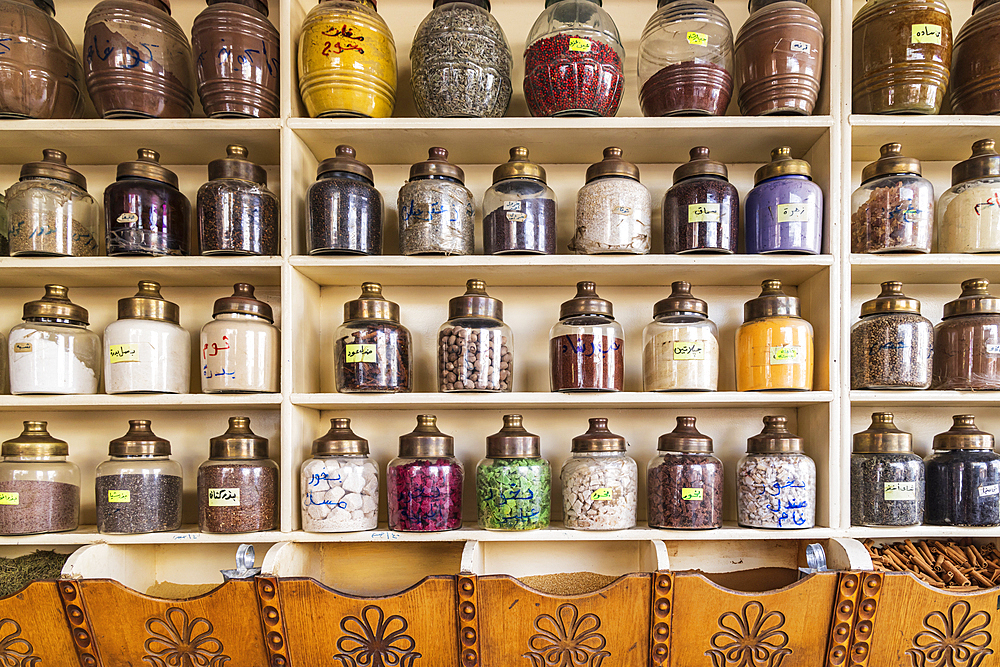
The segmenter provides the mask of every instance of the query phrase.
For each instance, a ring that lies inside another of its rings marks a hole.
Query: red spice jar
[[[952,112],[958,114],[1000,114],[1000,3],[995,0],[976,0],[973,5],[973,13],[958,33],[953,46],[950,95]]]
[[[550,366],[552,391],[622,391],[624,382],[624,332],[621,324],[614,320],[612,302],[597,296],[595,282],[578,282],[576,297],[561,304],[559,321],[550,330]]]

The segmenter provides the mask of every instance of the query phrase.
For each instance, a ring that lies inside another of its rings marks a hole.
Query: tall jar
[[[372,530],[377,527],[379,487],[377,463],[370,458],[368,441],[354,433],[347,418],[332,418],[330,431],[312,442],[311,457],[304,461],[301,468],[301,517],[303,531],[321,533]]]
[[[937,216],[935,228],[937,239],[936,252],[947,253],[975,253],[1000,252],[1000,155],[996,152],[994,139],[983,139],[972,144],[972,157],[955,165],[952,169],[952,187],[942,194],[937,203]]]
[[[252,432],[249,417],[231,417],[226,433],[211,439],[209,459],[198,468],[197,486],[200,530],[206,533],[229,534],[269,531],[277,528],[278,514],[278,466],[268,455],[268,440]]]
[[[868,0],[855,16],[852,24],[853,40],[853,113],[858,114],[884,113],[891,114],[937,114],[940,110],[949,79],[952,54],[951,14],[944,0]]]
[[[278,197],[267,188],[267,174],[264,168],[249,160],[247,150],[244,146],[233,144],[227,147],[227,157],[214,160],[208,166],[209,181],[201,186],[197,194],[197,215],[199,227],[201,255],[278,255],[278,239],[280,235]]]
[[[811,180],[811,165],[805,160],[791,158],[791,147],[783,146],[771,150],[771,162],[757,169],[754,179],[755,186],[746,197],[744,208],[745,228],[745,249],[747,254],[772,253],[821,254],[822,248],[824,202],[822,188]],[[786,0],[793,3],[798,0]]]
[[[643,329],[643,391],[716,391],[718,387],[719,363],[719,335],[717,325],[708,318],[707,302],[692,296],[690,283],[683,281],[672,282],[671,296],[657,302],[653,309],[653,321]]]
[[[277,392],[279,388],[279,336],[271,306],[255,297],[254,287],[246,282],[233,285],[233,295],[215,300],[213,311],[213,319],[202,327],[200,337],[201,388],[204,393],[254,393]]]
[[[132,255],[173,256],[189,254],[189,221],[191,213],[189,200],[178,188],[177,174],[159,164],[159,153],[149,149],[138,149],[138,160],[119,163],[115,182],[107,186],[104,193],[104,201],[108,255]]]
[[[1000,456],[994,450],[995,445],[994,436],[976,428],[973,415],[955,415],[950,430],[933,436],[933,453],[925,459],[926,483],[927,492],[925,522],[930,525],[965,526],[1000,526]]]
[[[872,414],[872,424],[867,430],[854,434],[851,461],[851,525],[856,526],[906,526],[919,525],[923,522],[925,490],[924,461],[912,452],[912,434],[897,429],[893,422],[893,413],[877,412]]]
[[[928,389],[931,383],[934,345],[934,332],[932,323],[920,314],[920,301],[903,295],[901,282],[890,281],[881,283],[881,292],[877,297],[862,304],[860,319],[850,329],[851,363],[851,389],[883,390],[888,389]]]
[[[624,50],[618,30],[612,18],[602,7],[602,0],[546,0],[545,7],[529,31],[524,52],[525,72],[523,85],[525,100],[532,116],[590,116],[613,117],[618,111],[624,88]]]
[[[737,190],[728,180],[728,169],[723,163],[710,159],[708,147],[700,146],[690,150],[690,161],[679,166],[673,173],[673,185],[666,193],[662,204],[664,254],[696,252],[708,252],[735,253],[737,248],[739,225],[739,195]]]
[[[800,316],[800,299],[785,294],[779,280],[764,280],[760,296],[746,302],[744,306],[744,322],[738,329],[736,335],[736,375],[738,391],[778,390],[811,390],[813,383],[814,355],[813,326]]]
[[[657,0],[657,9],[644,28],[639,47],[638,65],[639,99],[644,116],[697,115],[724,115],[729,104],[733,86],[733,36],[731,26],[723,11],[710,0]]]
[[[551,471],[549,463],[540,456],[540,437],[524,430],[522,415],[510,414],[503,417],[504,424],[501,431],[487,437],[486,457],[478,463],[476,474],[477,505],[479,526],[487,530],[510,531],[521,531],[548,527],[550,518]]]
[[[621,148],[609,147],[604,149],[604,159],[590,166],[587,171],[586,183],[578,192],[576,210],[576,231],[569,248],[577,254],[649,254],[651,238],[651,196],[649,190],[640,183],[638,166],[622,158],[623,152]]]
[[[465,391],[470,392],[511,392],[513,383],[513,339],[511,330],[503,321],[503,303],[487,295],[485,282],[473,279],[468,281],[466,293],[449,301],[449,320],[441,326],[438,333],[438,387],[441,392]]]
[[[429,150],[428,160],[411,165],[409,180],[400,188],[397,200],[399,220],[399,250],[402,255],[437,254],[450,255],[470,255],[474,253],[475,203],[472,193],[464,184],[464,171],[447,160],[448,152],[445,148],[434,147]]]
[[[658,438],[658,455],[650,460],[647,467],[648,523],[651,528],[680,529],[713,529],[722,527],[724,473],[722,461],[713,455],[713,440],[699,432],[695,425],[695,416],[679,416],[674,430]]]
[[[984,279],[970,279],[961,283],[962,293],[958,298],[944,305],[942,321],[935,327],[934,337],[933,374],[932,387],[936,389],[953,390],[1000,390],[1000,301],[988,294],[989,281]]]
[[[400,322],[399,305],[383,298],[381,284],[368,282],[362,284],[360,298],[344,303],[344,322],[335,332],[334,361],[337,392],[348,393],[407,393],[412,391],[412,349],[410,333]]]
[[[595,282],[577,282],[577,296],[561,305],[559,321],[550,330],[550,374],[552,391],[622,391],[624,383],[624,332],[622,326],[614,320],[612,303],[597,296]]]
[[[506,114],[512,94],[511,74],[513,61],[509,45],[502,28],[490,12],[491,0],[433,0],[433,9],[421,23],[414,36],[410,53],[412,93],[419,117],[501,117]]]
[[[851,253],[930,252],[934,217],[934,195],[932,183],[921,176],[921,164],[918,160],[901,155],[901,144],[889,143],[880,148],[881,157],[863,168],[861,186],[852,193],[851,238]]]
[[[415,430],[399,438],[399,455],[387,465],[387,489],[389,529],[410,532],[435,532],[462,528],[462,497],[464,470],[461,461],[454,456],[454,438],[441,432],[437,426],[437,418],[432,415],[418,415]]]
[[[356,159],[355,149],[347,145],[341,145],[336,148],[335,156],[322,161],[317,170],[317,180],[307,190],[306,214],[308,253],[315,254],[381,255],[383,239],[383,198],[374,185],[373,172],[368,165]]]
[[[172,16],[169,0],[104,0],[96,5],[87,17],[84,36],[84,66],[87,88],[98,114],[105,118],[186,118],[191,115],[194,99],[194,72],[191,47],[184,31]]]
[[[8,216],[5,192],[0,192],[0,256],[9,256],[10,252],[9,245],[9,239]]]
[[[972,8],[972,15],[961,28],[954,40],[949,93],[952,113],[963,114],[990,115],[1000,113],[1000,86],[997,82],[1000,77],[1000,7],[995,0],[974,0]]]
[[[752,528],[783,529],[799,529],[812,528],[815,524],[816,486],[816,469],[813,460],[802,452],[803,439],[788,430],[786,416],[765,416],[763,432],[748,439],[747,454],[739,460],[736,477],[738,520],[740,526]]]
[[[69,449],[67,443],[49,435],[46,421],[24,421],[22,434],[3,443],[0,452],[3,458],[0,464],[0,535],[25,535],[68,531],[77,529],[79,521],[81,475],[78,466],[67,460]]]
[[[8,344],[11,394],[97,394],[101,372],[101,337],[88,329],[89,311],[69,301],[67,287],[51,284],[45,286],[45,295],[39,300],[25,303],[23,309],[23,323],[11,328]]]
[[[540,165],[530,161],[527,147],[510,148],[510,160],[496,167],[493,173],[493,185],[486,190],[483,201],[483,242],[485,254],[556,254],[556,195],[547,185],[545,171]]]
[[[9,232],[9,252],[11,256],[95,256],[99,254],[100,232],[99,210],[96,201],[87,191],[86,179],[83,174],[67,166],[65,152],[45,148],[42,161],[26,163],[22,167],[19,181],[8,188],[6,198]]]
[[[322,0],[305,17],[299,39],[298,56],[299,90],[309,117],[358,117],[387,118],[392,116],[396,100],[397,78],[395,42],[388,26],[378,13],[375,0]]]
[[[591,418],[589,431],[572,439],[572,456],[563,463],[560,476],[563,495],[563,523],[566,528],[582,530],[625,530],[636,526],[638,469],[636,462],[625,453],[628,445],[625,438],[609,431],[607,418]]]

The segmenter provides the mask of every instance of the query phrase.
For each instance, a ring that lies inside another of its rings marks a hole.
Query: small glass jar
[[[306,209],[308,234],[307,241],[309,254],[382,255],[383,199],[374,184],[373,172],[368,165],[355,159],[355,149],[347,145],[341,145],[336,148],[335,157],[322,160],[317,171],[317,180],[308,188]]]
[[[643,391],[716,391],[718,387],[719,363],[719,335],[717,325],[708,318],[707,302],[692,296],[690,283],[682,281],[672,282],[672,290],[670,296],[657,302],[653,309],[653,321],[643,329]]]
[[[420,24],[414,36],[410,53],[411,69],[411,86],[417,112],[423,118],[452,117],[501,117],[506,114],[512,94],[511,74],[513,61],[509,45],[502,28],[490,12],[491,0],[434,0],[432,10]]]
[[[399,455],[387,465],[387,489],[389,529],[410,532],[435,532],[462,528],[462,497],[464,470],[461,462],[454,455],[454,438],[441,432],[436,425],[437,419],[434,415],[418,415],[415,431],[399,437]]]
[[[850,335],[851,355],[851,389],[927,389],[931,385],[934,344],[934,332],[932,323],[920,314],[920,302],[904,295],[901,290],[903,283],[890,281],[881,284],[882,290],[879,296],[862,304],[860,320],[851,327]]]
[[[199,227],[201,255],[277,255],[280,231],[278,197],[267,188],[267,173],[264,168],[248,160],[248,151],[244,146],[232,144],[227,147],[227,157],[211,161],[208,167],[209,181],[201,186],[197,194],[197,215]]]
[[[921,177],[921,165],[918,160],[901,156],[901,144],[892,143],[881,146],[881,158],[863,169],[861,185],[852,195],[851,238],[851,253],[930,252],[934,217],[934,194],[931,182]]]
[[[1000,30],[1000,5],[994,0],[974,0],[972,7],[972,15],[961,28],[954,40],[949,91],[952,113],[961,114],[991,115],[1000,113]]]
[[[658,438],[658,455],[649,461],[647,468],[648,523],[651,528],[682,529],[713,529],[722,527],[724,473],[722,461],[713,455],[713,440],[700,433],[695,426],[695,416],[679,416],[674,430]]]
[[[638,470],[636,462],[625,453],[628,445],[624,437],[611,433],[606,418],[591,418],[589,431],[572,439],[572,455],[563,464],[560,475],[563,498],[563,527],[582,530],[625,530],[636,526]]]
[[[438,387],[441,392],[511,392],[513,383],[513,339],[511,330],[503,321],[503,303],[487,295],[485,282],[473,279],[468,281],[466,293],[449,301],[449,320],[441,326],[438,333]]]
[[[933,351],[933,371],[932,388],[948,390],[1000,390],[1000,301],[988,294],[989,281],[984,279],[972,279],[962,282],[962,292],[959,298],[944,305],[942,321],[935,327]]]
[[[334,363],[337,391],[344,393],[407,393],[412,391],[412,349],[410,333],[400,322],[399,305],[383,298],[381,284],[367,282],[362,284],[360,298],[344,303],[344,322],[335,333]]]
[[[79,521],[81,475],[78,466],[66,460],[69,452],[67,443],[49,435],[46,421],[23,421],[23,433],[13,439],[3,442],[0,453],[4,459],[0,463],[0,535],[25,535],[69,531],[77,529]]]
[[[369,456],[369,442],[354,433],[347,418],[332,418],[330,431],[312,442],[311,457],[301,465],[301,509],[302,529],[307,532],[349,532],[371,530],[377,528],[379,487],[377,464]]]
[[[398,194],[397,207],[399,218],[399,250],[402,255],[439,254],[448,255],[474,255],[475,202],[471,191],[464,186],[464,170],[447,161],[448,151],[442,147],[429,148],[429,160],[412,164],[409,180],[403,184]]]
[[[139,149],[137,161],[122,162],[118,165],[116,182],[106,186],[104,200],[108,255],[135,255],[172,256],[189,254],[189,221],[191,212],[189,200],[178,188],[177,174],[159,164],[159,153],[149,149]]]
[[[639,182],[639,168],[634,164],[622,159],[623,152],[621,148],[609,147],[604,149],[603,160],[592,165],[587,169],[586,183],[578,192],[576,211],[576,230],[569,249],[578,254],[646,254],[650,252],[651,234],[651,196],[649,190]]]
[[[983,139],[972,144],[972,157],[955,165],[952,169],[952,186],[938,199],[935,231],[937,238],[936,252],[945,253],[989,253],[1000,252],[1000,155],[996,152],[994,139]]]
[[[7,206],[5,193],[0,192],[0,256],[9,256],[10,253],[9,244],[8,221]]]
[[[45,285],[45,294],[42,299],[25,303],[23,309],[23,323],[11,328],[8,342],[11,394],[96,394],[101,376],[101,340],[99,335],[88,329],[89,315],[87,310],[71,302],[68,297],[68,289],[60,285]]]
[[[804,160],[791,158],[791,147],[783,146],[771,151],[771,161],[757,170],[754,178],[755,186],[747,195],[744,206],[745,226],[745,250],[747,254],[768,253],[789,253],[820,254],[822,250],[824,203],[822,188],[811,180],[811,165]],[[799,0],[784,0],[780,4],[794,4]]]
[[[951,430],[934,436],[932,454],[925,459],[926,481],[927,492],[925,522],[930,525],[965,526],[1000,526],[1000,456],[994,450],[994,436],[976,428],[973,415],[955,415]]]
[[[867,430],[854,434],[851,461],[851,525],[856,526],[906,526],[919,525],[923,522],[925,487],[924,461],[912,452],[912,435],[897,429],[893,422],[893,413],[877,412],[872,414],[872,424]]]
[[[486,457],[479,462],[476,472],[477,505],[479,526],[487,530],[522,531],[549,527],[551,472],[549,463],[540,455],[540,437],[524,430],[521,414],[511,414],[503,416],[504,426],[498,433],[488,436]]]
[[[696,252],[716,252],[730,254],[735,253],[737,248],[739,225],[739,195],[737,190],[728,180],[728,169],[723,163],[710,159],[708,147],[700,146],[690,150],[690,161],[679,166],[673,173],[673,185],[665,194],[662,208],[664,253],[669,254]]]
[[[545,171],[541,166],[530,161],[527,148],[521,147],[510,148],[510,160],[494,169],[493,176],[493,185],[486,190],[483,201],[483,236],[484,254],[556,254],[556,195],[547,185]]]
[[[779,280],[762,281],[762,290],[759,296],[746,302],[744,306],[744,323],[738,328],[736,336],[736,363],[737,391],[780,390],[812,390],[814,363],[814,334],[812,325],[800,316],[800,299],[785,294]]]
[[[532,116],[590,116],[613,117],[618,111],[624,88],[624,51],[617,27],[609,14],[603,9],[601,0],[556,0],[548,2],[528,33],[524,55],[525,73],[523,85],[525,100]]]
[[[99,254],[99,211],[97,203],[87,191],[86,178],[79,172],[67,166],[65,152],[45,148],[42,161],[27,163],[21,169],[19,182],[11,186],[6,193],[6,204],[9,227],[9,252],[11,256],[95,256]]]
[[[577,296],[561,304],[560,319],[550,330],[550,374],[552,391],[622,391],[624,384],[624,332],[621,324],[615,321],[611,302],[597,296],[595,282],[584,281],[577,283]]]
[[[786,416],[765,416],[762,433],[748,439],[747,454],[739,460],[737,472],[737,494],[738,522],[741,527],[777,529],[799,529],[812,528],[815,524],[816,486],[816,469],[813,460],[802,452],[803,439],[788,431]]]
[[[277,392],[279,388],[279,332],[275,325],[271,306],[255,297],[254,287],[246,283],[236,283],[234,287],[233,296],[216,299],[213,309],[213,319],[201,328],[200,343],[201,388],[204,393],[254,393]]]
[[[180,529],[183,483],[181,465],[170,458],[171,448],[169,441],[158,437],[151,431],[149,420],[129,420],[129,432],[120,438],[111,441],[109,448],[109,459],[97,466],[95,483],[97,526],[98,533],[111,534],[135,534],[170,531]]]

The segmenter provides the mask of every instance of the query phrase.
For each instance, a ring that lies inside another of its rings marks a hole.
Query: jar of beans
[[[403,393],[412,391],[412,357],[410,332],[400,323],[398,304],[383,298],[381,284],[367,282],[362,284],[362,292],[359,299],[344,303],[344,322],[335,333],[334,363],[337,391],[349,393]]]
[[[923,460],[912,452],[912,435],[895,427],[892,413],[878,412],[872,414],[872,423],[867,430],[854,434],[851,461],[851,524],[855,526],[907,526],[922,524],[924,513],[925,476]]]
[[[0,454],[3,458],[0,464],[0,535],[20,535],[69,531],[78,528],[81,478],[79,467],[66,460],[69,452],[67,443],[50,435],[45,421],[24,421],[21,435],[2,443]]]
[[[935,327],[933,351],[933,374],[932,385],[934,389],[959,390],[1000,390],[1000,300],[991,296],[988,291],[989,281],[984,279],[971,279],[963,282],[961,295],[957,299],[944,304],[942,321]]]
[[[457,529],[462,526],[462,496],[464,472],[462,464],[454,455],[454,438],[441,432],[437,426],[437,418],[432,415],[418,415],[416,429],[399,438],[399,455],[390,462],[387,469],[387,493],[390,530],[417,532],[432,532]]]
[[[936,251],[943,253],[989,253],[1000,252],[1000,197],[1000,156],[995,149],[996,145],[994,139],[983,139],[972,144],[972,157],[953,166],[952,170],[951,187],[941,195],[938,201],[935,227],[937,239]],[[1000,9],[998,5],[992,12],[997,13]]]
[[[622,159],[622,149],[615,147],[604,148],[604,160],[588,167],[585,184],[578,193],[576,212],[576,232],[569,248],[578,254],[602,254],[611,253],[634,254],[649,254],[651,238],[651,196],[648,189],[639,182],[639,170],[636,165]]]
[[[710,159],[708,147],[699,146],[690,150],[690,161],[679,166],[673,173],[673,186],[665,193],[662,209],[664,254],[707,252],[735,253],[737,249],[739,222],[739,197],[737,189],[728,181],[728,169],[723,163]]]
[[[572,456],[564,462],[561,471],[561,480],[563,495],[563,521],[566,528],[585,530],[624,530],[636,526],[638,470],[636,462],[626,454],[627,443],[624,437],[610,432],[607,418],[592,418],[587,432],[572,440]]]
[[[189,200],[178,188],[177,174],[159,164],[159,152],[144,148],[138,150],[138,160],[120,163],[117,168],[117,179],[105,188],[104,201],[108,255],[134,255],[173,256],[189,254],[189,223],[191,211]]]
[[[202,327],[200,341],[201,386],[204,393],[252,393],[277,392],[279,388],[279,332],[274,323],[273,309],[269,304],[256,297],[254,287],[246,282],[233,285],[233,295],[215,300],[212,319]]]
[[[744,205],[745,225],[745,249],[748,254],[763,253],[791,253],[818,254],[822,252],[823,223],[824,206],[822,188],[811,180],[811,166],[804,160],[791,158],[791,147],[784,146],[772,149],[770,162],[757,170],[754,177],[755,186],[748,194]],[[781,0],[782,4],[798,4],[797,0]]]
[[[901,282],[882,282],[882,290],[878,297],[863,303],[860,320],[851,327],[851,389],[927,389],[931,383],[934,332],[932,323],[920,314],[920,301],[903,295]]]
[[[889,143],[880,147],[881,157],[863,168],[861,186],[852,193],[851,238],[851,253],[883,253],[904,252],[929,253],[931,249],[935,199],[932,183],[921,176],[921,164],[919,160],[903,156],[901,144]]]
[[[227,157],[211,161],[208,167],[209,182],[202,185],[197,194],[197,213],[200,236],[201,253],[205,255],[278,255],[279,221],[278,197],[267,188],[267,173],[264,168],[248,159],[248,150],[243,146],[234,144],[227,147]]]
[[[524,430],[521,414],[504,415],[504,426],[498,433],[488,436],[486,457],[479,462],[476,473],[478,520],[481,527],[490,530],[520,531],[548,527],[550,516],[550,495],[551,477],[550,464],[540,455],[540,437]]]
[[[622,326],[614,319],[612,302],[597,296],[595,283],[586,281],[577,283],[577,296],[561,305],[559,321],[552,328],[550,334],[550,374],[552,391],[622,391],[624,383],[624,334]]]
[[[377,528],[379,485],[377,464],[369,457],[369,442],[354,433],[348,418],[332,418],[330,431],[312,442],[311,458],[304,461],[301,470],[301,507],[302,529],[307,532],[348,532],[370,530]]]
[[[713,440],[697,431],[693,416],[679,416],[674,430],[658,438],[658,457],[651,459],[647,467],[648,521],[650,527],[674,529],[709,529],[722,527],[723,493],[724,479],[722,462],[713,455]]]
[[[375,187],[373,172],[368,165],[357,160],[354,148],[342,144],[336,148],[336,156],[322,161],[317,169],[317,181],[310,186],[306,196],[307,235],[308,253],[316,254],[382,255],[383,223],[383,198]]]
[[[556,196],[552,189],[547,186],[544,168],[529,160],[528,151],[525,147],[510,148],[510,160],[496,168],[493,173],[493,184],[485,193],[483,201],[483,241],[485,254],[556,254]]]
[[[778,390],[811,390],[813,382],[814,354],[814,334],[812,325],[800,316],[800,299],[786,295],[779,280],[762,281],[762,294],[744,304],[744,322],[738,329],[736,335],[736,374],[738,391]]]
[[[690,283],[678,281],[673,283],[670,296],[657,302],[653,309],[654,320],[643,329],[643,385],[645,391],[715,391],[718,387],[719,363],[719,337],[717,325],[708,318],[707,302],[692,296]]]
[[[470,255],[474,253],[475,203],[472,193],[464,184],[464,171],[447,160],[448,152],[445,148],[434,147],[429,150],[428,160],[414,164],[410,170],[410,178],[400,189],[397,200],[399,220],[399,250],[402,255],[438,254],[447,255]]]
[[[483,280],[468,280],[466,293],[449,301],[449,320],[439,329],[438,364],[439,390],[443,392],[462,391],[497,392],[511,391],[513,383],[512,334],[510,329],[503,321],[503,303],[487,295]]]
[[[978,429],[972,415],[955,415],[950,430],[933,437],[933,453],[925,460],[927,493],[925,523],[932,525],[969,526],[1000,526],[1000,456],[994,450],[995,445],[994,436]]]
[[[737,472],[737,501],[739,526],[752,528],[797,529],[812,528],[815,524],[816,486],[816,469],[813,460],[802,452],[803,439],[788,431],[786,416],[765,416],[763,432],[748,439],[747,453],[739,462]]]

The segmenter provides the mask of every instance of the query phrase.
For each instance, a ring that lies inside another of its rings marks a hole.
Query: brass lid
[[[671,284],[671,295],[657,302],[652,309],[654,318],[665,316],[682,314],[695,315],[708,318],[708,307],[706,302],[693,296],[691,292],[691,284],[685,281],[676,281]]]
[[[67,166],[66,155],[63,151],[52,149],[44,149],[42,161],[25,163],[22,167],[20,173],[20,180],[37,177],[48,178],[70,183],[84,190],[87,186],[86,179],[83,174]]]
[[[250,427],[250,417],[229,417],[229,427],[225,433],[210,439],[210,459],[268,459],[268,439],[254,434]]]
[[[965,315],[989,313],[1000,313],[1000,299],[991,296],[987,291],[990,282],[985,279],[969,279],[961,283],[962,293],[957,299],[946,303],[943,309],[943,319]]]
[[[692,416],[677,416],[674,430],[659,437],[658,442],[658,451],[701,453],[713,453],[713,442],[711,438],[700,433],[695,426],[696,418]]]
[[[599,297],[596,292],[596,283],[588,281],[577,282],[577,293],[575,297],[561,304],[560,311],[560,320],[581,315],[602,315],[614,320],[612,303]]]
[[[604,159],[588,167],[586,174],[586,182],[590,182],[596,179],[607,176],[621,176],[630,178],[637,181],[641,178],[638,167],[633,163],[627,161],[622,158],[623,150],[617,147],[606,147],[603,153]]]
[[[23,430],[19,436],[3,442],[0,448],[0,456],[9,457],[52,457],[67,456],[69,452],[68,444],[64,441],[55,438],[47,432],[47,421],[23,421]]]
[[[893,281],[881,282],[881,292],[876,298],[863,303],[861,310],[862,317],[879,313],[898,312],[920,313],[920,302],[904,295],[901,290],[903,282]]]
[[[932,448],[936,450],[994,450],[994,436],[978,429],[975,424],[973,415],[954,415],[952,427],[947,431],[934,436]]]
[[[500,300],[489,296],[486,291],[486,285],[484,281],[470,278],[467,282],[467,289],[464,295],[452,298],[449,302],[449,320],[461,317],[475,317],[502,321],[503,315],[503,305]]]
[[[68,297],[68,288],[61,285],[49,284],[45,286],[45,295],[39,300],[27,302],[23,307],[23,320],[43,319],[51,319],[64,320],[85,325],[89,325],[89,314],[87,310],[71,302]]]
[[[160,294],[160,284],[154,281],[139,281],[138,286],[138,291],[134,297],[123,298],[118,301],[118,319],[143,319],[163,321],[179,325],[179,308],[177,304],[165,300]]]
[[[372,169],[366,164],[357,160],[355,149],[348,145],[338,145],[335,151],[335,157],[325,159],[319,165],[317,172],[317,179],[321,178],[324,174],[332,172],[340,172],[349,173],[361,176],[374,185],[374,178]]]
[[[780,280],[764,280],[761,285],[761,294],[757,297],[746,302],[744,306],[744,322],[766,317],[779,316],[800,317],[800,304],[798,298],[786,295],[782,289],[782,284]]]
[[[148,179],[166,183],[176,188],[178,187],[178,178],[174,172],[162,166],[159,162],[160,154],[154,150],[142,148],[137,150],[138,160],[120,163],[117,167],[117,179],[136,177]]]
[[[264,319],[273,324],[273,311],[270,305],[254,297],[255,288],[247,283],[238,283],[233,285],[234,291],[232,296],[220,298],[214,302],[213,317],[226,313],[245,314],[253,315]]]
[[[351,420],[347,418],[332,418],[330,431],[313,441],[311,452],[313,456],[367,456],[369,452],[369,444],[367,440],[354,433],[350,426]]]
[[[110,442],[109,455],[118,457],[135,456],[169,456],[171,452],[169,441],[158,437],[150,430],[150,420],[129,420],[129,430],[125,435]]]
[[[545,169],[530,160],[528,149],[524,147],[515,147],[510,149],[510,160],[496,167],[493,173],[493,183],[514,178],[524,178],[536,180],[545,183],[546,179]]]
[[[764,427],[760,434],[748,438],[747,453],[755,453],[802,452],[803,439],[787,430],[787,418],[783,416],[765,416],[763,419]]]
[[[428,160],[412,164],[410,171],[410,180],[429,178],[435,176],[450,178],[464,184],[464,173],[462,169],[448,161],[448,151],[440,147],[433,147],[428,150]]]
[[[919,160],[902,156],[900,143],[887,143],[880,147],[881,158],[865,166],[862,173],[862,184],[879,177],[896,174],[908,174],[921,175],[921,164]]]
[[[715,176],[728,180],[728,170],[724,163],[709,158],[709,148],[701,146],[690,149],[690,160],[676,168],[673,174],[673,183],[675,184],[682,180],[696,176],[708,175]]]
[[[225,179],[236,179],[251,182],[266,187],[267,183],[267,174],[264,168],[248,159],[248,149],[242,145],[232,144],[227,147],[227,157],[211,161],[208,166],[208,175],[210,180]]]
[[[995,149],[995,143],[993,139],[982,139],[972,144],[972,156],[968,159],[954,165],[952,171],[952,186],[968,181],[991,177],[1000,177],[1000,156]]]
[[[754,179],[755,185],[763,181],[780,176],[793,175],[802,175],[811,179],[811,166],[806,160],[791,158],[791,146],[782,146],[771,150],[771,161],[758,169],[755,173]]]
[[[430,458],[435,457],[450,457],[454,455],[454,438],[441,432],[437,426],[437,417],[433,415],[417,415],[417,427],[410,433],[400,436],[399,441],[399,456],[406,457]]]
[[[874,412],[872,416],[872,420],[869,428],[853,435],[853,453],[912,453],[912,434],[897,429],[893,421],[893,414],[889,412]]]
[[[590,418],[589,422],[590,426],[587,432],[572,439],[572,452],[626,452],[627,443],[624,437],[612,433],[608,428],[608,418]]]
[[[363,320],[384,320],[399,322],[399,305],[383,298],[381,284],[372,282],[366,282],[361,285],[362,292],[357,300],[349,301],[344,304],[344,321]]]
[[[497,433],[487,436],[487,442],[486,457],[491,458],[540,458],[540,437],[525,430],[523,426],[522,414],[510,414],[503,417],[504,427]]]

